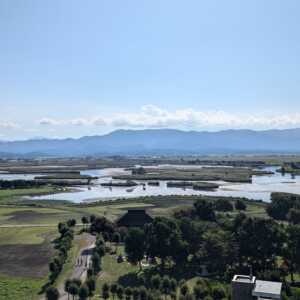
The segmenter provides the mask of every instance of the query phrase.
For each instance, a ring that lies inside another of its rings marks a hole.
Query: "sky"
[[[300,2],[296,0],[211,0],[207,1],[195,0],[113,0],[109,1],[97,0],[0,0],[0,140],[26,139],[39,137],[58,138],[103,134],[116,129],[175,128],[186,130],[216,130],[245,128],[260,130],[275,128],[300,128]]]

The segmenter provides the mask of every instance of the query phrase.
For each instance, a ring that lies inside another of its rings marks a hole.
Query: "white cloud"
[[[19,125],[13,122],[1,121],[0,122],[0,129],[15,129],[19,127]]]
[[[44,118],[40,120],[37,122],[41,125],[51,125],[51,126],[55,125],[59,125],[60,123],[60,122],[54,119],[48,118]]]
[[[300,113],[282,114],[283,115],[275,114],[234,114],[219,110],[213,111],[199,111],[189,108],[170,111],[153,105],[142,106],[139,112],[127,113],[116,113],[109,116],[96,116],[89,118],[85,118],[81,117],[76,119],[62,120],[58,120],[47,118],[42,118],[38,124],[52,126],[65,125],[88,126],[97,126],[117,128],[177,128],[194,129],[247,128],[251,129],[284,128],[300,127]]]

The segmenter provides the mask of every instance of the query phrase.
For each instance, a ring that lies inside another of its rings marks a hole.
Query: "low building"
[[[281,299],[282,283],[269,281],[256,280],[256,277],[252,276],[240,275],[235,275],[233,279],[231,284],[232,288],[232,300],[252,300],[254,299],[259,300],[263,300],[267,299],[270,300],[274,300]]]
[[[145,224],[152,223],[153,219],[144,209],[129,209],[128,212],[117,220],[116,223],[118,227],[143,227]]]

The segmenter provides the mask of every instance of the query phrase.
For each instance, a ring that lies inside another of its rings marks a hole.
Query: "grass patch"
[[[139,267],[131,264],[127,262],[119,263],[117,261],[117,255],[112,255],[107,254],[103,257],[102,264],[102,270],[98,278],[97,283],[97,294],[101,293],[101,288],[104,283],[108,283],[110,284],[114,282],[118,282],[124,285],[131,285],[129,281],[135,280]],[[120,246],[118,249],[118,254],[124,255],[124,247]]]
[[[16,201],[18,197],[27,196],[32,196],[48,194],[49,194],[60,191],[57,188],[49,186],[45,186],[47,187],[30,188],[24,189],[0,189],[0,201],[3,203],[14,201]]]
[[[33,300],[38,299],[38,293],[45,282],[45,279],[34,279],[16,278],[12,278],[0,275],[0,299],[3,300],[17,300],[15,299],[22,300]]]
[[[47,237],[52,236],[57,232],[56,228],[40,227],[31,227],[29,228],[0,228],[0,245],[10,245],[21,244],[25,245],[40,244],[44,242]]]

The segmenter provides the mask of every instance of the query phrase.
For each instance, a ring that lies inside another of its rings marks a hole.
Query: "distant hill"
[[[95,155],[141,155],[210,154],[265,153],[300,153],[300,129],[274,130],[259,131],[249,130],[227,130],[215,132],[209,132],[185,131],[169,129],[147,130],[118,130],[102,136],[87,136],[77,139],[36,139],[24,141],[0,142],[0,156],[13,156],[17,155],[24,156],[72,156]]]

